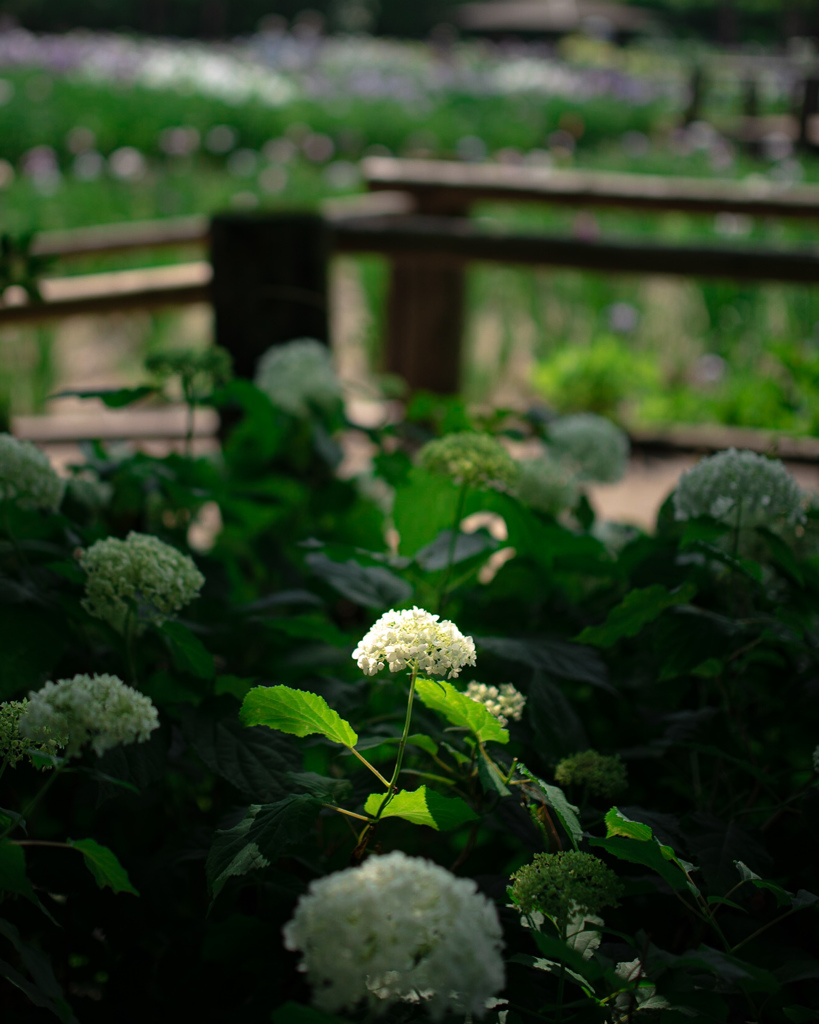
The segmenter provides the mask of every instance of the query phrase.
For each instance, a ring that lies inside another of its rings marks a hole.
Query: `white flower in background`
[[[47,455],[30,441],[20,440],[7,433],[0,433],[0,501],[13,501],[25,508],[56,512],[61,503],[66,482],[59,477],[53,468]]]
[[[149,698],[128,686],[115,676],[103,675],[77,675],[71,679],[47,682],[40,691],[30,691],[28,705],[18,722],[20,735],[38,743],[50,737],[58,737],[68,757],[77,756],[86,744],[90,744],[97,755],[117,745],[146,741],[158,724],[158,712]]]
[[[341,400],[341,388],[333,367],[330,348],[317,340],[304,338],[271,347],[259,358],[254,379],[255,385],[268,396],[273,403],[292,415],[307,418],[314,406],[331,411]]]
[[[504,986],[504,968],[501,952],[501,928],[495,908],[470,879],[458,878],[432,862],[398,852],[369,858],[361,867],[346,869],[310,883],[307,894],[300,898],[293,917],[283,930],[286,949],[303,951],[301,966],[314,988],[314,1003],[322,1010],[332,1012],[352,1008],[366,999],[370,1007],[384,1012],[391,1004],[419,995],[435,1021],[449,1010],[483,1016],[487,1000]]]
[[[627,434],[605,417],[590,413],[582,413],[561,418],[549,424],[548,439],[550,451],[553,457],[574,467],[580,480],[613,483],[621,479],[625,474],[628,462],[630,446]]]
[[[577,480],[570,467],[548,456],[535,457],[518,462],[518,476],[515,488],[515,493],[519,500],[535,509],[553,516],[576,505],[580,491]]]
[[[20,734],[19,725],[21,717],[25,714],[29,704],[27,698],[20,701],[10,701],[0,704],[0,765],[6,764],[12,768],[32,751],[49,756],[55,756],[63,744],[46,729],[42,731],[37,742],[33,742]]]
[[[450,477],[456,485],[475,489],[490,488],[506,490],[514,486],[518,471],[517,465],[500,442],[490,434],[468,431],[450,433],[442,438],[431,440],[420,450],[418,457],[419,464],[428,472]]]
[[[475,665],[475,646],[471,637],[464,636],[450,620],[438,621],[439,617],[415,606],[412,610],[397,611],[391,610],[382,615],[358,644],[352,655],[361,670],[367,675],[374,675],[387,665],[392,673],[416,666],[419,673],[432,678],[456,678],[465,665]]]
[[[503,684],[499,687],[473,681],[468,684],[465,694],[471,699],[484,705],[487,709],[499,722],[502,726],[506,726],[509,720],[517,721],[521,719],[527,698],[522,694],[511,684]]]
[[[673,499],[676,518],[680,520],[708,515],[733,527],[751,528],[762,525],[795,524],[804,517],[806,498],[793,477],[780,460],[772,460],[751,451],[739,451],[732,448],[703,459],[680,477]]]
[[[191,558],[153,536],[131,532],[124,541],[116,538],[108,538],[98,541],[82,554],[80,562],[87,573],[86,594],[83,606],[90,614],[106,621],[122,634],[126,630],[129,615],[133,615],[138,628],[143,629],[148,622],[160,624],[197,597],[204,579]]]

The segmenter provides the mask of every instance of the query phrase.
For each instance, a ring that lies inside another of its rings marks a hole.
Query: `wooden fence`
[[[0,305],[0,326],[124,309],[147,309],[210,301],[215,307],[217,340],[231,350],[240,373],[249,374],[257,356],[270,344],[303,334],[327,338],[326,266],[332,254],[375,252],[391,260],[391,276],[385,357],[386,369],[405,377],[410,386],[450,394],[458,389],[464,314],[464,271],[471,261],[547,266],[615,273],[653,274],[803,283],[819,282],[819,248],[786,250],[729,246],[698,246],[632,241],[579,240],[562,236],[491,231],[468,218],[475,202],[523,202],[706,214],[724,212],[770,218],[819,218],[819,186],[781,188],[687,179],[379,158],[370,158],[361,165],[371,194],[339,202],[320,215],[223,215],[208,221],[194,218],[43,234],[37,240],[36,253],[65,261],[92,255],[172,247],[210,249],[210,259],[167,266],[52,279],[42,282],[43,302]]]

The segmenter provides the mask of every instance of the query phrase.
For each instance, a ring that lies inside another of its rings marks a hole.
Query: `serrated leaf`
[[[757,888],[768,890],[775,896],[778,907],[790,906],[797,910],[813,905],[819,898],[806,890],[799,890],[795,895],[776,883],[763,879],[748,867],[744,862],[737,860],[735,864],[743,882],[748,882]]]
[[[583,834],[583,830],[579,820],[579,809],[570,803],[560,787],[548,784],[530,771],[524,764],[519,762],[517,766],[517,771],[537,787],[549,807],[554,811],[574,848],[578,850]]]
[[[654,837],[652,828],[644,823],[632,821],[616,807],[606,813],[607,838],[589,838],[590,845],[602,847],[618,858],[650,867],[675,889],[685,888],[694,893],[700,892],[685,874],[694,870],[693,865],[679,858],[671,846],[662,844]]]
[[[342,718],[321,696],[307,691],[298,690],[282,685],[270,687],[259,686],[253,688],[244,699],[240,712],[240,720],[247,726],[262,725],[301,737],[318,733],[331,741],[351,748],[358,742],[358,736],[347,721]]]
[[[339,803],[349,797],[352,792],[352,784],[346,779],[330,778],[314,772],[287,772],[287,777],[292,787],[307,793],[323,802]]]
[[[562,679],[588,683],[612,693],[617,693],[608,681],[608,670],[599,653],[594,649],[553,637],[534,639],[526,639],[502,637],[484,637],[474,636],[474,640],[479,649],[484,649],[502,659],[526,665]]]
[[[459,691],[450,682],[419,679],[416,683],[416,693],[423,704],[428,708],[440,714],[453,725],[467,729],[482,743],[491,741],[504,744],[509,742],[509,734],[483,704],[473,700]]]
[[[424,786],[412,791],[401,790],[396,794],[381,815],[381,818],[398,817],[419,825],[426,825],[436,830],[449,830],[458,827],[466,822],[477,820],[477,815],[461,798],[444,796]],[[376,793],[369,796],[365,802],[364,808],[366,813],[372,816],[376,815],[385,797],[385,793]]]
[[[352,558],[343,563],[333,561],[320,551],[306,555],[305,561],[312,571],[342,595],[358,605],[379,610],[397,607],[406,602],[412,597],[413,590],[410,584],[382,566],[362,566]]]
[[[578,642],[591,644],[600,647],[608,647],[625,637],[632,637],[638,634],[643,627],[656,619],[668,608],[687,603],[693,598],[697,591],[696,586],[689,581],[672,591],[659,584],[630,591],[619,605],[612,609],[604,623],[598,626],[587,627],[575,638]]]
[[[114,853],[108,848],[91,838],[80,840],[67,839],[68,845],[79,851],[82,855],[87,867],[94,877],[100,888],[109,887],[116,893],[125,892],[138,896],[138,892],[131,883],[127,873]]]
[[[217,896],[230,877],[245,874],[253,870],[267,867],[289,849],[303,840],[321,808],[321,801],[311,795],[291,795],[273,804],[251,805],[242,821],[229,830],[217,830],[206,863],[206,873],[213,897]]]
[[[180,622],[176,621],[167,621],[160,627],[160,631],[167,639],[175,666],[181,671],[189,673],[201,679],[211,679],[214,675],[214,664],[213,657],[199,638]]]
[[[249,800],[272,802],[284,798],[291,790],[286,773],[301,767],[301,758],[297,745],[293,739],[260,726],[246,727],[236,715],[234,703],[232,714],[210,716],[200,713],[183,717],[183,733],[198,755],[211,771],[225,779]],[[217,702],[216,707],[221,709],[223,702]]]

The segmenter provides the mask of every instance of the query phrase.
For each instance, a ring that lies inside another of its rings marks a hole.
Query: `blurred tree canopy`
[[[268,18],[271,25],[279,17],[291,26],[300,16],[305,24],[316,23],[320,20],[309,15],[318,14],[327,29],[368,31],[397,36],[423,36],[437,24],[447,21],[456,0],[342,0],[246,0],[239,4],[224,0],[5,0],[1,11],[33,31],[63,31],[76,28],[130,30],[154,34],[187,37],[228,37],[255,32]]]

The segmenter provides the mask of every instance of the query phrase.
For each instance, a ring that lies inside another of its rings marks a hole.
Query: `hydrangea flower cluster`
[[[474,489],[494,488],[500,490],[511,489],[517,478],[517,465],[500,442],[489,434],[469,431],[450,433],[442,438],[430,441],[419,451],[419,464],[428,472],[449,477],[456,485]]]
[[[43,730],[39,742],[34,742],[20,735],[19,723],[22,716],[26,713],[29,703],[27,699],[19,701],[11,701],[0,704],[0,765],[5,764],[14,768],[32,749],[39,753],[49,756],[55,756],[62,745],[57,738],[51,736],[48,730]]]
[[[487,709],[499,722],[502,726],[506,726],[509,720],[517,721],[521,719],[526,701],[526,696],[522,694],[511,684],[502,684],[500,688],[473,681],[468,684],[465,694],[471,699],[484,705]]]
[[[572,784],[585,787],[591,795],[609,800],[627,788],[627,770],[619,755],[605,756],[592,749],[574,754],[561,760],[555,768],[555,779],[559,785],[563,786]]]
[[[574,467],[580,480],[613,483],[621,479],[627,468],[630,448],[629,439],[625,432],[605,417],[590,413],[582,413],[561,418],[550,424],[548,442],[553,457]]]
[[[87,574],[86,595],[83,606],[90,614],[106,621],[122,634],[125,630],[130,613],[136,616],[137,628],[142,629],[150,622],[160,624],[197,597],[204,580],[191,558],[153,536],[131,532],[124,541],[116,538],[108,538],[98,541],[82,554],[80,561]]]
[[[464,636],[450,620],[438,621],[439,617],[415,606],[411,610],[389,611],[380,617],[358,644],[352,654],[360,669],[368,676],[375,675],[387,665],[392,673],[415,667],[419,674],[434,678],[456,678],[464,666],[475,665],[475,646],[471,637]]]
[[[62,501],[66,482],[58,476],[45,453],[30,441],[20,440],[7,433],[0,433],[0,501],[13,501],[25,508],[56,512]]]
[[[254,381],[255,385],[268,396],[275,405],[294,416],[304,418],[309,416],[313,407],[331,411],[341,400],[341,388],[333,367],[329,347],[314,339],[303,338],[272,347],[265,352],[258,361]]]
[[[369,858],[361,867],[347,869],[312,882],[283,931],[286,949],[303,951],[301,966],[314,988],[313,1003],[326,1012],[350,1009],[366,999],[371,1008],[384,1012],[391,1004],[420,995],[434,1020],[439,1020],[449,1010],[483,1016],[487,1000],[504,986],[504,968],[501,952],[501,929],[496,910],[471,879],[458,878],[432,862],[397,852]]]
[[[563,933],[571,916],[579,910],[594,914],[607,905],[616,905],[621,891],[621,886],[615,875],[599,858],[587,853],[572,850],[555,853],[537,853],[530,864],[524,866],[511,876],[512,885],[510,895],[521,912],[528,915],[534,911],[542,913],[553,919]]]
[[[58,737],[68,757],[78,756],[85,745],[90,744],[97,756],[118,745],[146,741],[158,724],[158,712],[149,698],[128,686],[115,676],[103,675],[77,675],[70,679],[47,682],[41,690],[30,692],[27,706],[19,721],[19,735],[42,744],[50,737]]]
[[[568,466],[548,456],[543,456],[524,460],[518,463],[518,477],[515,487],[515,493],[519,500],[535,509],[553,516],[576,505],[580,492],[577,480]]]
[[[741,451],[731,448],[702,460],[681,476],[673,498],[675,517],[680,520],[707,515],[735,528],[750,528],[763,525],[772,526],[782,523],[795,524],[804,518],[805,495],[780,460],[772,460],[751,451]]]

